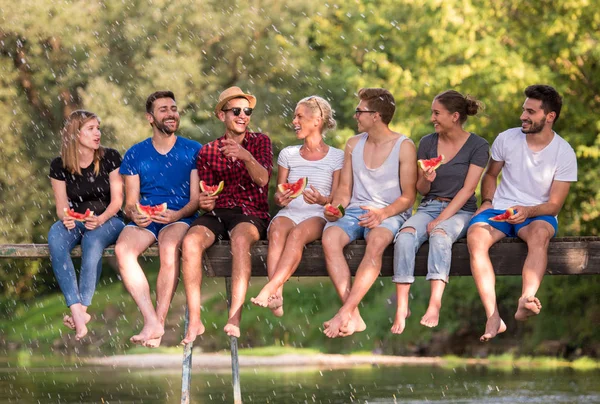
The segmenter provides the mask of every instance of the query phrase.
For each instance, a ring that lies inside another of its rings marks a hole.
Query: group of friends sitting
[[[273,166],[272,144],[267,135],[247,130],[258,100],[235,86],[221,92],[213,113],[225,125],[224,135],[205,145],[176,135],[181,119],[173,92],[159,91],[148,96],[145,115],[153,135],[130,148],[122,159],[118,151],[101,146],[100,118],[84,109],[71,112],[62,131],[61,154],[51,162],[50,175],[59,220],[50,229],[48,239],[53,270],[71,313],[62,320],[81,339],[87,334],[88,312],[102,269],[101,257],[105,247],[114,243],[120,276],[143,316],[144,326],[130,341],[149,347],[158,347],[165,331],[164,324],[179,279],[180,261],[189,313],[189,326],[181,343],[190,343],[206,331],[201,319],[202,254],[217,240],[230,240],[232,292],[228,320],[224,328],[226,335],[240,337],[240,320],[251,273],[251,246],[259,240],[269,239],[267,265],[269,281],[251,302],[280,316],[284,314],[283,286],[300,264],[305,244],[321,239],[327,270],[342,304],[336,315],[323,324],[323,332],[331,338],[347,336],[367,329],[358,306],[380,273],[384,249],[394,242],[394,281],[397,293],[397,309],[391,333],[402,334],[409,314],[409,291],[414,279],[415,256],[422,243],[429,241],[427,280],[432,284],[429,305],[420,322],[430,328],[438,325],[444,289],[449,279],[453,242],[467,236],[472,273],[488,319],[481,340],[486,341],[507,330],[496,303],[494,270],[488,252],[492,245],[507,236],[524,239],[529,251],[522,270],[522,290],[514,317],[521,321],[540,313],[542,305],[536,295],[546,270],[548,241],[557,233],[557,217],[572,183],[577,180],[577,161],[572,147],[552,129],[561,112],[562,98],[552,86],[534,84],[526,89],[519,126],[498,134],[491,147],[485,139],[463,128],[469,116],[477,115],[484,107],[480,101],[450,89],[439,94],[432,101],[431,116],[434,132],[422,138],[417,149],[411,139],[389,128],[397,106],[391,92],[381,88],[361,88],[354,114],[359,133],[348,140],[344,151],[327,144],[327,132],[337,127],[329,101],[314,95],[298,101],[292,123],[299,144],[282,149],[277,160],[277,191],[272,199],[282,209],[270,220],[267,190]],[[154,304],[149,283],[137,258],[153,243],[158,242],[160,261]],[[365,252],[353,280],[342,249],[356,239],[365,239]],[[75,245],[81,244],[82,258],[78,279],[70,254]],[[478,207],[475,191],[481,180],[481,202]],[[417,191],[423,197],[413,215]]]

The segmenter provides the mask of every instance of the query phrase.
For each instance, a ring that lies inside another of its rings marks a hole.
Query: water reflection
[[[368,366],[351,369],[320,370],[265,368],[241,371],[243,403],[414,403],[437,402],[470,403],[569,403],[577,402],[600,403],[599,371],[580,372],[569,369],[551,370],[495,370],[484,367],[466,366],[451,368],[430,366],[377,367]],[[180,403],[181,375],[179,371],[124,369],[115,369],[104,367],[86,367],[75,364],[67,366],[51,366],[44,368],[20,368],[5,366],[0,370],[0,403]],[[192,383],[192,403],[232,403],[231,375],[227,372],[194,372]]]

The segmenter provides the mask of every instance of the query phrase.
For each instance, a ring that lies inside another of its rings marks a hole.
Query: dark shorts
[[[505,222],[498,222],[490,221],[489,219],[506,211],[503,210],[491,209],[487,209],[472,218],[469,224],[469,226],[475,223],[486,223],[494,228],[503,232],[509,237],[518,237],[518,233],[520,229],[530,224],[531,222],[539,220],[549,223],[554,229],[554,235],[556,235],[558,228],[558,224],[557,219],[553,216],[540,216],[528,218],[523,222],[518,224],[512,224]]]
[[[204,214],[196,219],[191,225],[191,227],[198,226],[203,226],[212,231],[218,240],[228,240],[230,232],[240,223],[251,223],[257,228],[261,240],[266,239],[266,232],[268,224],[268,220],[253,216],[243,214],[240,206],[235,208],[219,208]]]

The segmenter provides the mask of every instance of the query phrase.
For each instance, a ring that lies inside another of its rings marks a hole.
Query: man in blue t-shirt
[[[132,221],[122,232],[117,242],[115,250],[121,275],[125,286],[134,299],[144,317],[144,326],[140,333],[130,338],[133,343],[155,348],[159,346],[164,330],[165,319],[178,281],[180,250],[181,242],[191,223],[197,217],[199,188],[199,181],[195,161],[202,144],[174,135],[179,126],[180,118],[174,95],[171,91],[159,91],[150,95],[146,102],[146,117],[152,128],[153,136],[131,147],[126,153],[119,171],[125,178],[126,193],[125,212]],[[159,246],[160,266],[156,290],[156,310],[152,302],[148,280],[138,262],[139,255],[157,240]],[[160,205],[164,207],[153,212],[146,207],[156,207]]]

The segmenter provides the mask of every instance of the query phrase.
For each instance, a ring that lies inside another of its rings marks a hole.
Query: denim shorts
[[[547,215],[528,218],[523,222],[518,224],[512,224],[505,222],[497,222],[491,221],[488,219],[505,212],[505,210],[491,209],[487,209],[472,218],[469,224],[469,226],[476,223],[485,223],[498,230],[502,231],[508,237],[518,237],[518,231],[522,228],[537,220],[541,220],[550,224],[554,229],[554,235],[556,235],[558,231],[558,223],[556,217]]]
[[[330,227],[336,226],[341,228],[349,237],[351,242],[355,240],[367,238],[366,237],[371,229],[363,227],[359,224],[359,216],[369,211],[368,210],[357,208],[350,208],[345,211],[345,215],[341,218],[334,222],[328,222],[325,227],[324,230]],[[396,216],[388,217],[379,224],[378,228],[387,228],[394,236],[406,220],[403,215],[394,215]]]
[[[127,224],[127,226],[137,227],[143,230],[146,230],[153,234],[156,240],[158,240],[159,233],[166,228],[171,225],[178,223],[184,223],[189,227],[193,221],[197,218],[197,214],[189,217],[183,218],[173,223],[165,224],[155,222],[151,222],[147,227],[143,227],[139,226],[133,221]]]

